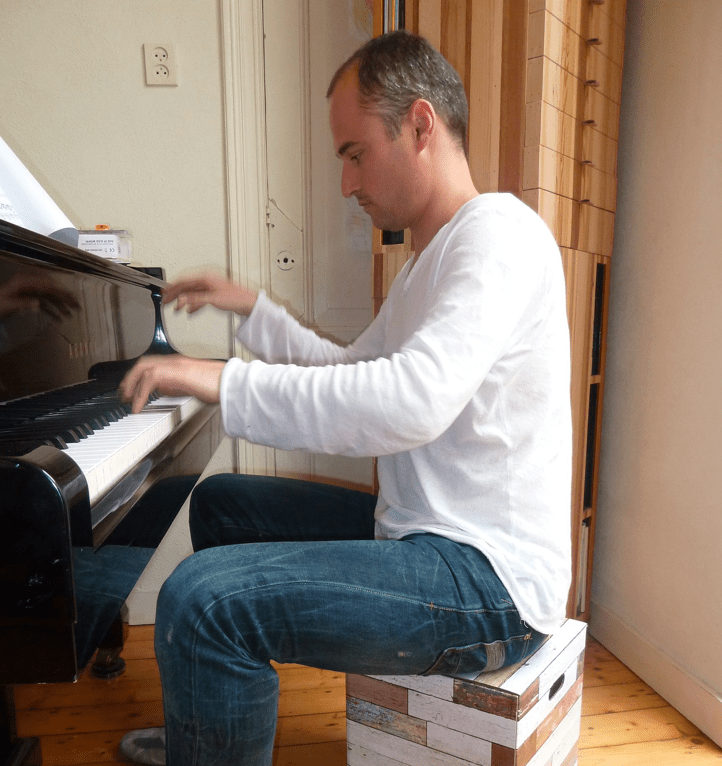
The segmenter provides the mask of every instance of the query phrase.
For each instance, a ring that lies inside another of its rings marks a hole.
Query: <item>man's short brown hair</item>
[[[432,105],[466,154],[467,149],[468,103],[461,79],[449,62],[423,37],[404,31],[393,31],[370,40],[341,65],[331,80],[327,93],[330,98],[342,75],[353,69],[357,70],[360,106],[367,108],[376,108],[391,138],[398,136],[403,118],[416,99],[425,99]]]

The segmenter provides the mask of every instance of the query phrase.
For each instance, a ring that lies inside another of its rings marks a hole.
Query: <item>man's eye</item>
[[[358,164],[359,164],[360,160],[360,153],[351,156],[350,159],[353,163]]]

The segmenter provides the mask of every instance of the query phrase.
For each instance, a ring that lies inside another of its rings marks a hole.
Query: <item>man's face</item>
[[[337,84],[330,101],[330,123],[336,153],[343,161],[341,186],[344,197],[355,196],[378,229],[399,231],[412,225],[414,218],[414,170],[413,131],[405,121],[399,136],[392,140],[381,119],[374,109],[363,108],[359,105],[356,73],[351,69]]]

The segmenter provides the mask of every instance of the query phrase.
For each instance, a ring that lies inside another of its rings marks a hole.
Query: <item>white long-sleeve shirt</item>
[[[414,532],[431,532],[474,546],[487,555],[524,620],[538,631],[550,633],[563,621],[570,578],[571,420],[569,394],[569,344],[564,281],[559,250],[541,218],[510,194],[483,194],[466,204],[436,235],[412,266],[411,260],[398,275],[378,316],[356,341],[346,347],[335,345],[303,327],[262,294],[237,333],[240,341],[260,358],[249,363],[233,358],[224,369],[221,384],[221,405],[226,432],[272,447],[357,456],[378,456],[379,496],[375,515],[377,538],[399,538]]]

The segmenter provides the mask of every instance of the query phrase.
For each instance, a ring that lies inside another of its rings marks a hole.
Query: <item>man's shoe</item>
[[[128,732],[121,740],[119,746],[119,760],[130,763],[141,764],[148,766],[165,766],[166,762],[165,743],[166,739],[164,726],[157,728],[139,729]]]

